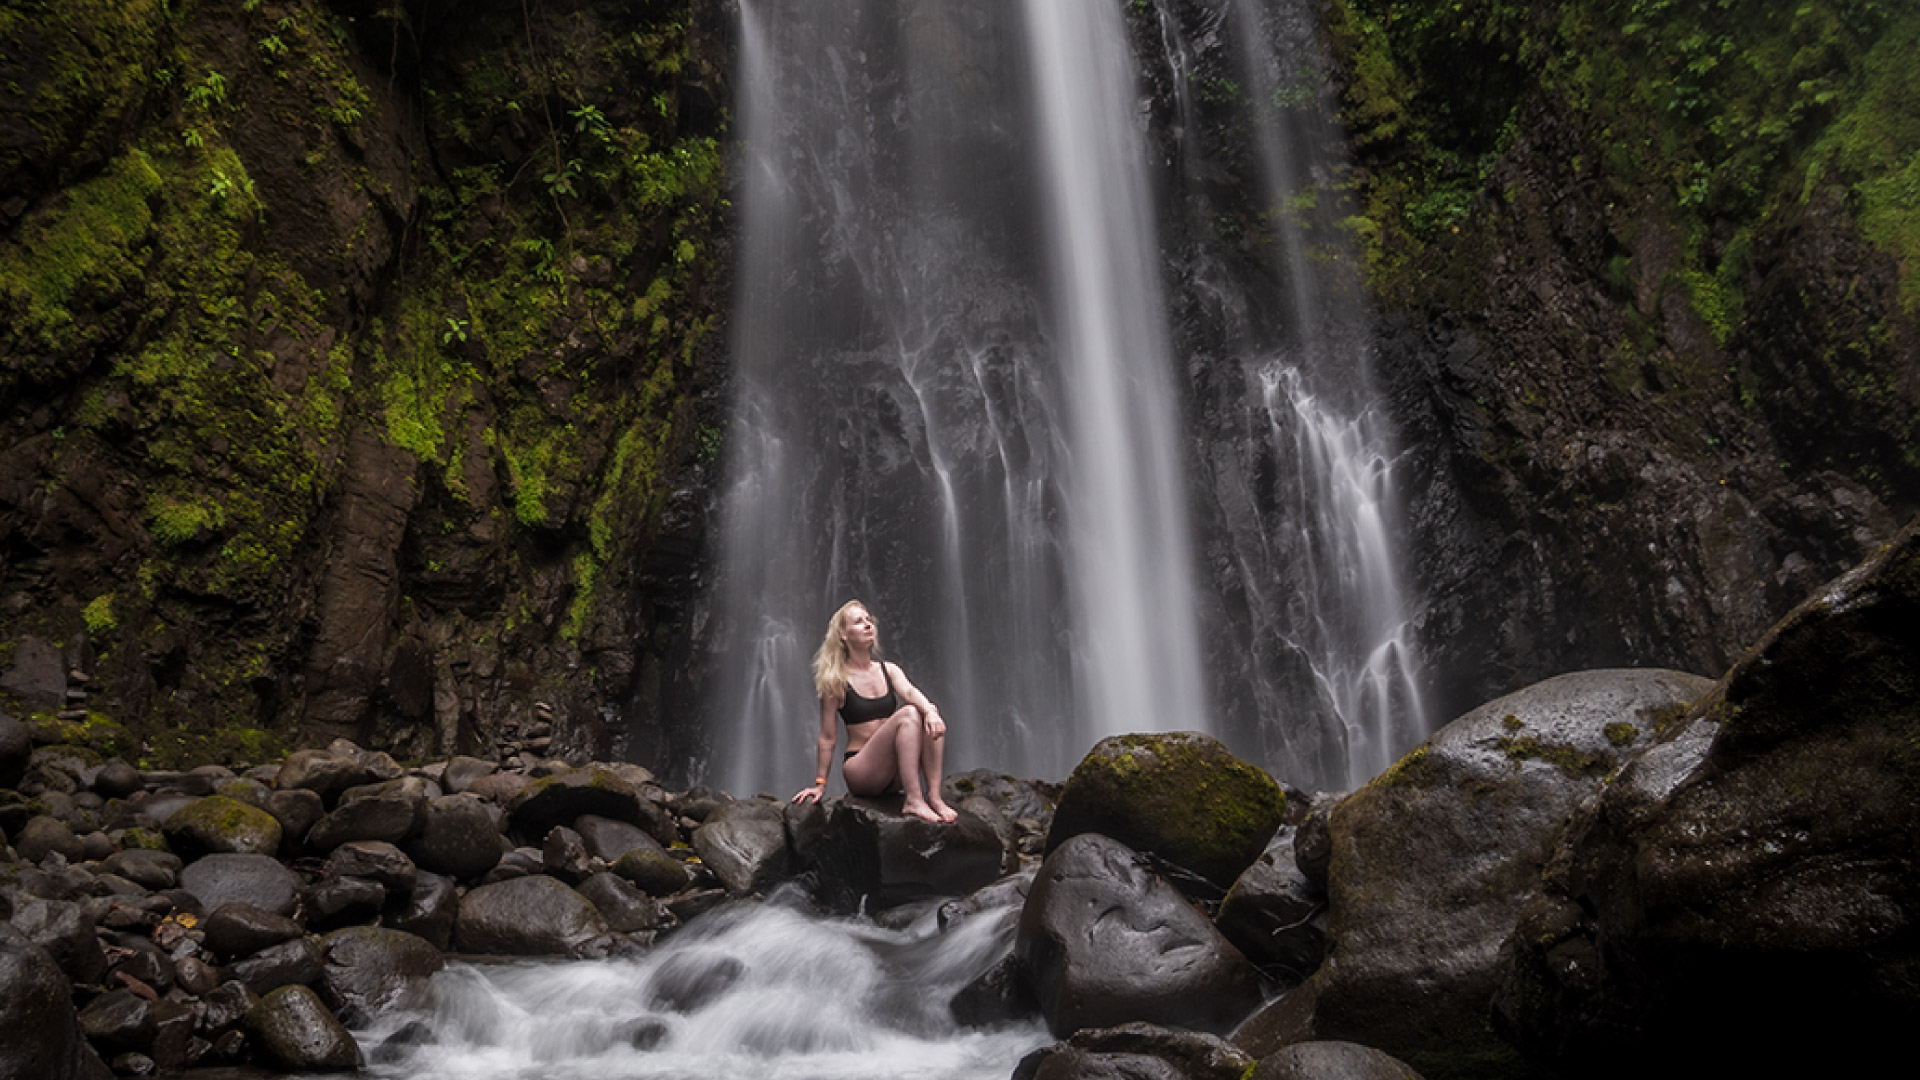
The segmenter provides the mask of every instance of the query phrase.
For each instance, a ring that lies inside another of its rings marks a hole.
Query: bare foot
[[[951,823],[957,820],[958,815],[956,811],[939,799],[929,799],[930,809],[945,823]]]
[[[903,804],[902,813],[933,824],[941,824],[945,821],[923,800],[908,800]]]

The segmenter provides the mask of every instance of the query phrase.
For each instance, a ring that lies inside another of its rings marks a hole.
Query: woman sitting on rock
[[[898,665],[879,660],[876,621],[857,599],[845,604],[834,614],[813,664],[821,717],[814,784],[794,795],[792,802],[811,802],[823,796],[837,736],[836,719],[845,724],[848,739],[841,772],[852,795],[880,796],[896,785],[904,794],[903,813],[934,823],[953,822],[958,814],[945,803],[940,792],[946,727],[937,707],[909,681]]]

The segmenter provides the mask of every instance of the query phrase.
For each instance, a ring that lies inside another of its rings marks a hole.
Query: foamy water
[[[395,1063],[374,1066],[369,1075],[416,1080],[697,1080],[750,1077],[778,1080],[981,1080],[1006,1078],[1025,1054],[1052,1041],[1038,1024],[1015,1025],[989,1032],[960,1030],[946,1008],[954,993],[1006,954],[1011,944],[1011,909],[978,915],[941,934],[931,908],[904,929],[886,929],[868,920],[824,919],[780,903],[738,905],[709,914],[640,959],[589,962],[494,965],[453,964],[433,979],[431,1005],[419,1012],[390,1014],[356,1035],[369,1053],[410,1023],[425,1022],[432,1035]],[[656,996],[679,976],[693,971],[736,971],[711,998],[678,1012]]]

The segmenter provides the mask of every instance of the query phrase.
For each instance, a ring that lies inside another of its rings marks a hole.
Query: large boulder
[[[635,824],[590,814],[577,818],[573,827],[582,837],[590,854],[611,865],[631,851],[642,850],[658,852],[663,850],[658,841],[646,830]]]
[[[1062,1042],[1036,1051],[1026,1057],[1014,1071],[1012,1080],[1243,1080],[1254,1068],[1256,1061],[1215,1035],[1167,1029],[1140,1022],[1109,1028],[1081,1031]]]
[[[419,868],[461,880],[481,877],[499,862],[503,852],[502,838],[486,805],[473,795],[456,794],[426,800],[419,830],[407,846],[407,851]]]
[[[11,927],[50,956],[68,979],[80,984],[94,984],[100,982],[107,972],[108,962],[98,940],[92,909],[88,905],[15,894],[10,919]]]
[[[1487,1012],[1500,975],[1499,950],[1538,887],[1541,868],[1571,813],[1633,749],[1713,687],[1708,679],[1664,670],[1609,670],[1560,675],[1484,705],[1450,723],[1381,776],[1337,804],[1330,815],[1331,865],[1329,884],[1331,954],[1313,978],[1311,1030],[1320,1039],[1356,1042],[1388,1051],[1430,1076],[1481,1075],[1517,1066],[1515,1050],[1491,1032]]]
[[[298,1071],[358,1069],[363,1063],[362,1054],[351,1034],[327,1009],[317,994],[305,985],[283,987],[264,996],[248,1015],[247,1023],[269,1060],[283,1068]]]
[[[569,825],[580,816],[590,814],[633,823],[642,823],[642,797],[634,786],[611,768],[596,764],[570,769],[531,781],[506,803],[512,827],[536,842],[543,839],[555,825]]]
[[[301,936],[303,931],[299,923],[286,916],[242,902],[229,902],[210,912],[202,924],[204,947],[216,956],[227,958],[241,958]]]
[[[594,938],[608,932],[608,925],[590,900],[558,880],[542,875],[530,875],[472,889],[460,902],[453,936],[458,950],[465,953],[507,955],[568,955]]]
[[[1294,826],[1278,828],[1263,855],[1238,878],[1221,903],[1215,922],[1216,927],[1272,980],[1283,985],[1298,983],[1315,972],[1327,950],[1327,900],[1324,890],[1312,884],[1296,864]]]
[[[380,795],[342,801],[337,808],[313,825],[306,838],[306,843],[317,850],[329,852],[342,844],[357,841],[381,841],[398,844],[414,833],[421,823],[428,800],[420,795]]]
[[[693,833],[692,842],[702,861],[732,893],[764,892],[785,877],[788,869],[788,846],[783,804],[758,799],[729,802],[713,811]]]
[[[340,1018],[359,1027],[391,1008],[408,1009],[423,1005],[427,996],[427,980],[444,966],[444,957],[430,942],[407,932],[380,927],[362,926],[340,930],[326,936],[321,945],[325,984],[332,1000],[340,1002]]]
[[[227,796],[216,795],[199,799],[180,808],[164,819],[163,831],[171,849],[188,860],[209,854],[237,854],[271,856],[278,851],[282,836],[281,825],[271,813]]]
[[[235,854],[216,854],[201,858],[186,866],[180,875],[180,887],[195,898],[206,910],[214,910],[227,903],[242,902],[282,915],[293,915],[299,894],[299,882],[289,870],[276,859],[263,855]]]
[[[457,914],[458,900],[455,884],[450,878],[422,870],[417,875],[412,889],[403,897],[392,898],[382,920],[386,925],[418,936],[443,952],[450,948]]]
[[[1261,855],[1274,832],[1285,820],[1285,797],[1279,785],[1260,768],[1238,759],[1215,739],[1195,732],[1114,736],[1099,742],[1072,772],[1053,816],[1045,849],[1050,853],[1075,835],[1098,832],[1140,853],[1194,876],[1186,887],[1218,897]]]
[[[1565,1076],[1596,1076],[1623,1060],[1661,1060],[1678,1072],[1776,1074],[1790,1062],[1816,1060],[1815,1074],[1872,1073],[1909,1056],[1910,1024],[1920,1013],[1920,624],[1920,536],[1911,525],[1891,545],[1799,606],[1762,638],[1688,714],[1673,723],[1569,826],[1547,872],[1546,888],[1509,940],[1510,958],[1496,1006],[1496,1022],[1540,1064]]]
[[[107,1080],[112,1075],[84,1038],[71,999],[72,987],[56,962],[42,949],[26,941],[0,934],[0,1077],[40,1080]]]
[[[1053,1033],[1064,1036],[1082,1028],[1106,1027],[1138,1021],[1222,1034],[1260,1004],[1261,992],[1257,971],[1176,888],[1150,869],[1145,859],[1114,839],[1085,832],[1063,843],[1046,859],[1030,889],[1018,927],[1014,952]]]
[[[280,789],[310,790],[329,801],[340,792],[348,788],[365,784],[373,779],[372,773],[358,761],[323,750],[300,750],[289,755],[274,778],[275,786]]]
[[[837,911],[884,908],[919,899],[968,895],[1000,878],[1003,844],[989,823],[963,809],[954,823],[935,824],[902,814],[900,795],[870,799],[848,796],[789,809],[789,832],[801,862],[812,866],[815,891],[824,904]]]

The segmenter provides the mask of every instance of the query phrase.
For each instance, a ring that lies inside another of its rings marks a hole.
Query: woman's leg
[[[897,777],[905,793],[902,812],[938,824],[942,819],[927,803],[921,789],[921,746],[923,734],[918,710],[907,705],[888,718],[856,755],[843,763],[842,773],[850,792],[856,795],[871,796],[883,794]]]
[[[929,807],[942,821],[951,822],[957,819],[957,813],[945,803],[941,793],[945,738],[933,738],[923,732],[921,742],[921,772],[926,784],[927,800]]]

